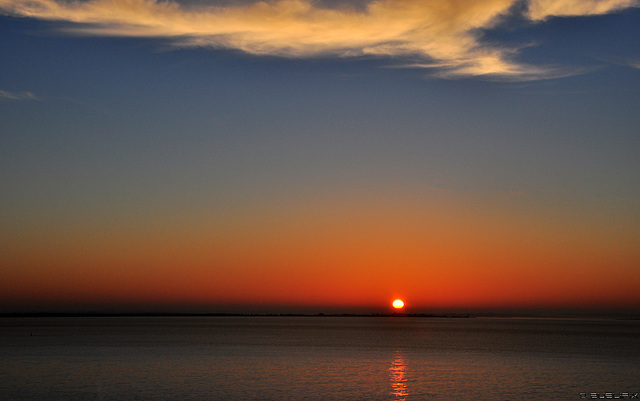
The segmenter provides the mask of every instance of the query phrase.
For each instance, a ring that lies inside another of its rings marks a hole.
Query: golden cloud
[[[529,7],[529,17],[533,20],[540,20],[554,16],[577,16],[598,15],[605,14],[627,8],[640,6],[639,0],[531,0]]]
[[[174,1],[134,0],[94,0],[69,2],[60,0],[0,0],[0,8],[13,15],[43,19],[80,23],[72,31],[82,34],[170,38],[176,45],[239,49],[250,54],[292,57],[312,57],[334,55],[346,57],[367,55],[410,58],[419,61],[415,65],[438,68],[440,76],[489,76],[523,78],[544,77],[550,74],[549,70],[512,61],[513,50],[481,43],[480,30],[494,27],[518,0],[381,0],[370,2],[363,9],[323,8],[316,5],[310,0],[279,0],[224,6],[182,5]],[[586,0],[532,0],[530,18],[537,19],[579,8],[579,4]],[[588,0],[589,3],[608,3],[597,10],[610,10],[622,7],[633,0]]]

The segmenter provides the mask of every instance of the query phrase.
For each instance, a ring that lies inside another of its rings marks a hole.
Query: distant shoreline
[[[321,313],[314,314],[292,313],[95,313],[91,312],[83,313],[75,312],[71,313],[57,312],[37,312],[33,313],[0,313],[0,318],[39,317],[321,317],[407,317],[430,318],[471,318],[478,317],[468,314],[445,314],[403,313],[375,314],[335,313],[337,314]]]
[[[158,312],[154,313],[118,313],[96,312],[42,312],[20,313],[6,313],[0,313],[0,319],[5,318],[60,318],[93,317],[115,318],[120,317],[266,317],[305,317],[312,318],[335,317],[380,318],[448,318],[459,319],[492,318],[549,319],[596,319],[638,321],[640,316],[632,314],[569,315],[559,315],[507,314],[483,313],[472,314],[462,313],[390,313],[383,314],[379,313],[369,314],[347,313],[318,313],[314,314],[296,313],[167,313]]]

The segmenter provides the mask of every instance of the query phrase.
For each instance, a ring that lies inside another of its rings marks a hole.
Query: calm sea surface
[[[627,393],[640,392],[640,322],[615,320],[460,318],[304,317],[80,317],[76,318],[0,318],[0,397],[4,400],[513,400],[580,400],[580,393],[605,392]]]

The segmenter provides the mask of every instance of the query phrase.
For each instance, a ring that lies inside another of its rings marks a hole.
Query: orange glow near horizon
[[[249,312],[268,306],[285,312],[299,308],[311,311],[353,310],[388,311],[388,300],[400,295],[410,300],[416,313],[442,309],[558,308],[631,308],[640,306],[640,270],[639,226],[628,209],[609,207],[608,225],[603,223],[601,205],[579,208],[573,205],[542,206],[522,195],[484,194],[462,201],[443,191],[433,191],[417,201],[400,193],[397,198],[355,196],[353,202],[337,203],[330,199],[312,199],[303,207],[285,204],[279,209],[248,212],[239,206],[235,214],[152,224],[147,230],[143,221],[122,220],[118,226],[96,228],[79,226],[61,230],[62,224],[40,227],[6,239],[0,270],[0,291],[3,308],[47,310],[48,306],[62,304],[86,309],[93,305],[139,305],[146,306],[197,305],[221,312],[236,306]]]

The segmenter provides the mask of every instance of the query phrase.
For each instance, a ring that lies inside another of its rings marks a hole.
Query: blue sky
[[[71,238],[79,232],[100,237],[100,228],[137,219],[152,228],[185,225],[212,211],[230,216],[231,225],[256,213],[327,196],[365,198],[432,188],[452,191],[464,199],[472,193],[522,194],[599,212],[597,227],[617,227],[620,217],[615,210],[624,210],[630,225],[640,220],[640,9],[635,1],[459,1],[443,11],[430,2],[268,2],[260,6],[248,1],[178,3],[135,0],[87,1],[83,2],[0,0],[0,195],[3,238],[18,255],[26,248],[55,243],[57,229]]]

